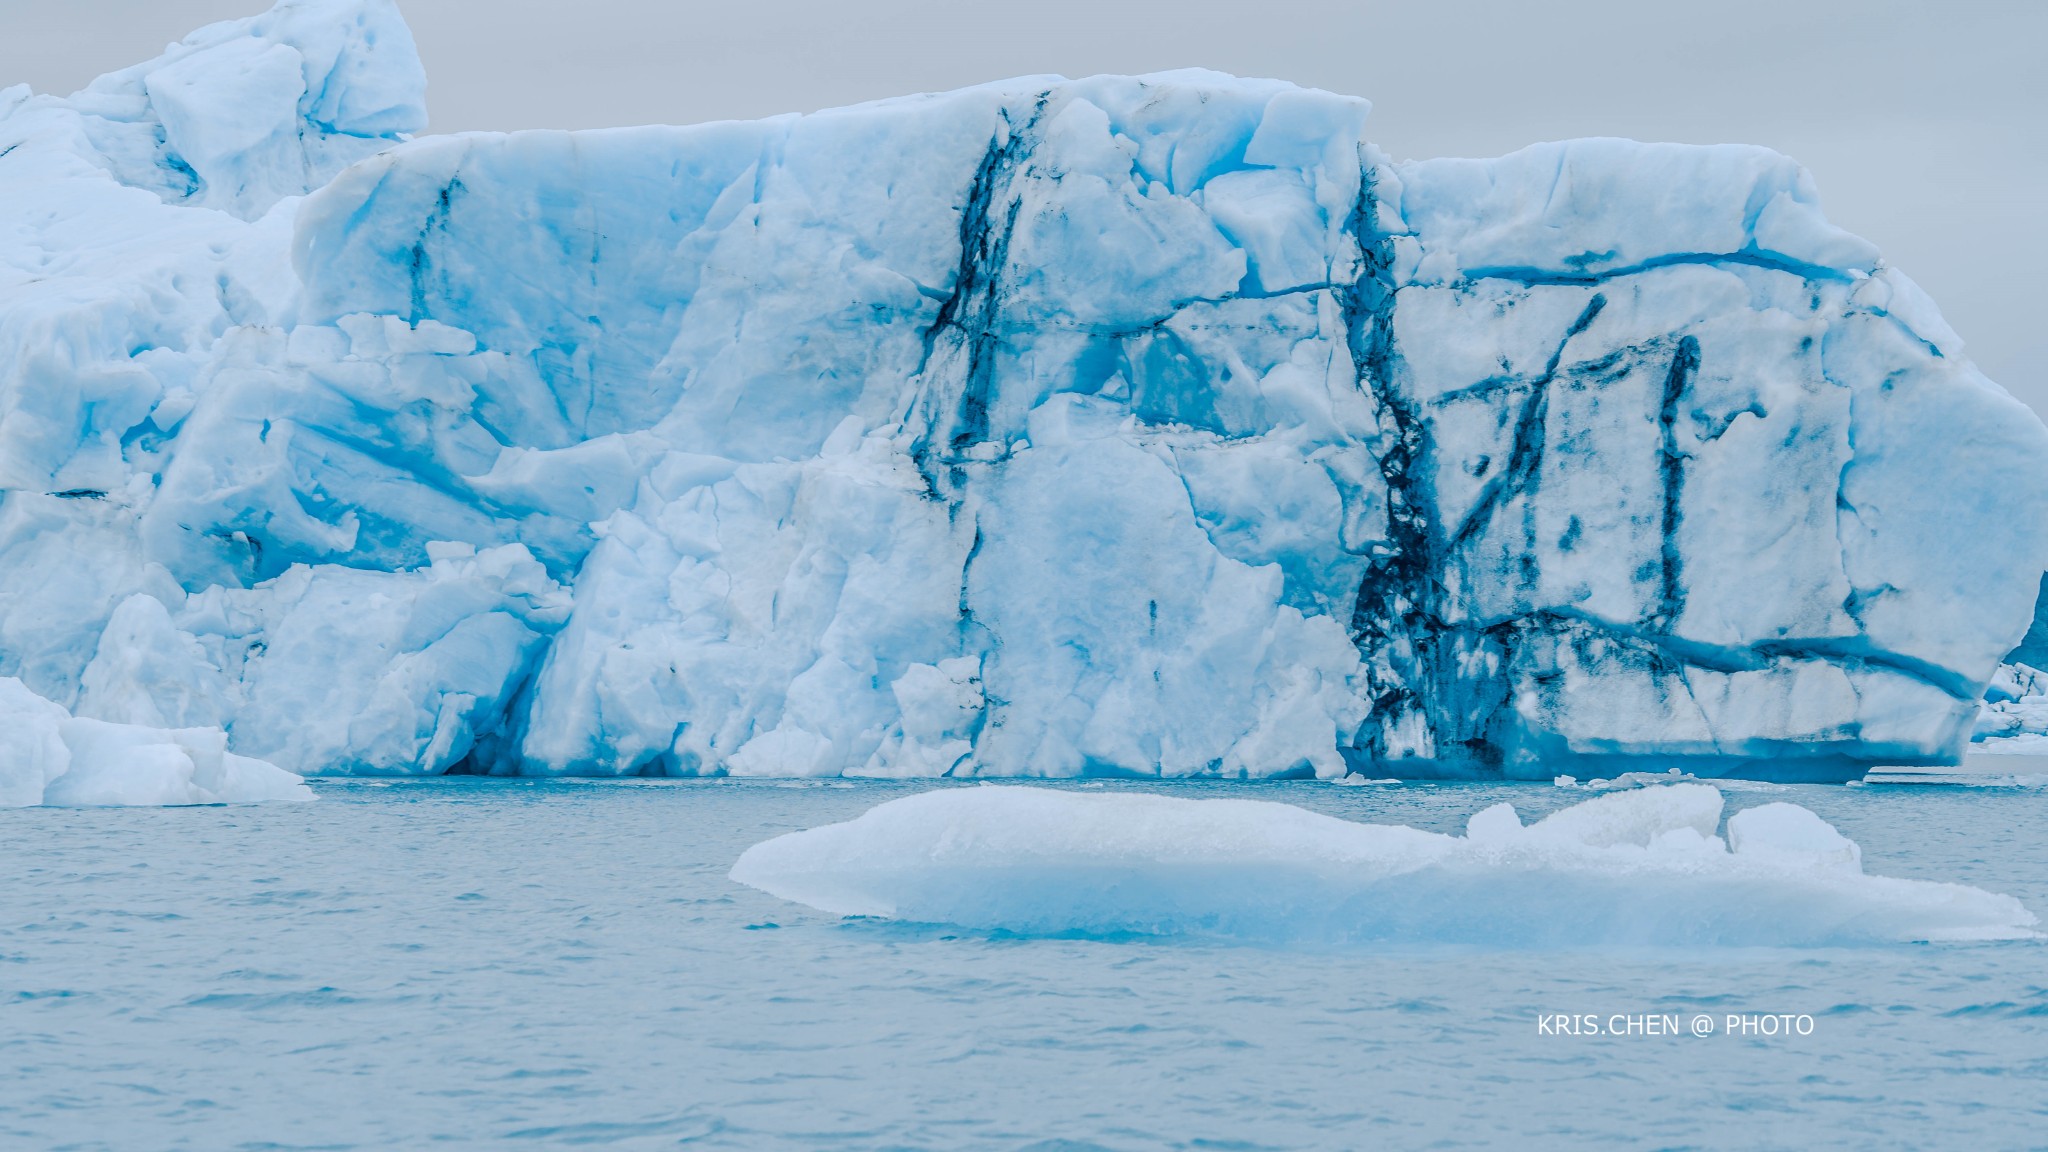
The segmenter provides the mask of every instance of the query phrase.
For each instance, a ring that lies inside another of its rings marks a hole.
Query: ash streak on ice
[[[1859,847],[1803,806],[1775,802],[1737,812],[1719,837],[1723,797],[1709,785],[1678,784],[1599,796],[1525,826],[1507,803],[1476,813],[1462,838],[1398,826],[1353,823],[1279,803],[993,786],[938,790],[880,804],[854,820],[777,837],[748,849],[731,870],[733,880],[823,911],[1036,936],[1194,938],[1280,943],[1415,944],[1557,949],[1627,946],[1824,946],[2035,938],[2038,919],[2014,898],[1961,885],[1866,875]]]

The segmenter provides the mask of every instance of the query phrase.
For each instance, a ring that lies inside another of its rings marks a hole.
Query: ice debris
[[[1392,161],[1364,140],[1364,100],[1209,72],[1017,81],[750,123],[426,137],[420,61],[390,0],[286,0],[264,16],[214,26],[71,97],[0,91],[0,441],[0,671],[86,718],[226,729],[232,749],[304,772],[393,773],[1345,777],[1614,775],[1654,757],[1708,774],[1847,779],[1869,764],[1953,760],[1991,670],[2017,639],[2048,553],[2048,429],[1974,368],[1928,298],[1868,245],[1825,221],[1810,177],[1770,150],[1580,139],[1489,160]]]
[[[1673,768],[1661,773],[1645,771],[1625,772],[1611,779],[1597,778],[1582,782],[1570,775],[1559,775],[1551,781],[1555,787],[1576,788],[1594,791],[1612,791],[1680,783],[1702,783],[1703,779]],[[1786,786],[1765,781],[1722,777],[1715,777],[1711,782],[1722,791],[1763,791],[1782,792],[1787,790]]]
[[[2000,664],[1987,688],[1972,731],[1972,742],[1968,750],[1973,754],[2048,755],[2048,673],[2022,662]]]
[[[1858,846],[1804,807],[1778,801],[1736,812],[1720,836],[1723,796],[1705,784],[1677,784],[1604,794],[1524,825],[1511,805],[1499,804],[1472,815],[1464,836],[1347,821],[1286,804],[1240,799],[1190,799],[1135,792],[1084,793],[1036,787],[943,788],[880,804],[851,821],[780,836],[749,848],[730,871],[734,881],[828,912],[1033,936],[1177,938],[1273,943],[1413,944],[1558,949],[1636,946],[1829,946],[2033,938],[2039,920],[2016,899],[1963,885],[1866,875]]]

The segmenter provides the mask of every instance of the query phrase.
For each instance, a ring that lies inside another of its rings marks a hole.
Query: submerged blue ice
[[[0,671],[84,718],[224,734],[234,752],[301,772],[847,775],[1554,775],[1564,760],[1681,759],[1698,771],[1828,778],[1959,755],[1992,669],[2021,637],[2048,554],[2040,421],[1974,369],[1928,298],[1864,242],[1826,223],[1806,173],[1769,150],[1584,139],[1494,159],[1393,162],[1362,139],[1365,101],[1209,72],[1019,81],[752,123],[425,137],[419,60],[389,0],[287,0],[267,15],[213,29],[69,98],[0,92],[0,411]]]

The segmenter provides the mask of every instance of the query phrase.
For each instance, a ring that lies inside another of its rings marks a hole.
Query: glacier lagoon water
[[[1432,950],[1292,950],[1171,943],[1022,939],[832,918],[733,884],[725,874],[741,850],[773,834],[841,819],[930,783],[454,780],[314,782],[321,803],[139,810],[0,811],[0,860],[11,878],[0,913],[0,1146],[81,1149],[631,1148],[1256,1149],[1458,1146],[2014,1147],[2038,1144],[2048,1115],[2048,949],[2037,943],[1865,949],[1535,953]],[[1978,884],[2048,912],[2048,788],[1793,788],[1728,794],[1730,810],[1786,798],[1813,809],[1863,845],[1870,872]],[[1505,798],[1533,817],[1586,796],[1577,790],[1523,786],[1111,784],[1188,795],[1259,796],[1358,819],[1457,832],[1472,812]],[[1711,1037],[1546,1035],[1539,1018],[1552,1014],[1713,1016]],[[1727,1014],[1810,1013],[1811,1036],[1724,1036]]]

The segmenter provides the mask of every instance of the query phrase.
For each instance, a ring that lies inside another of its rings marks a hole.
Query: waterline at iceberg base
[[[0,92],[0,442],[0,671],[77,716],[170,730],[221,729],[232,752],[305,774],[874,775],[1553,776],[1681,764],[1697,774],[1829,779],[1960,756],[1986,682],[2025,632],[2048,557],[2041,422],[1973,368],[1931,301],[1866,243],[1826,223],[1806,173],[1769,150],[1588,140],[1539,145],[1497,160],[1392,161],[1364,140],[1365,101],[1215,73],[1015,81],[757,123],[425,137],[424,80],[405,24],[387,0],[291,0],[265,16],[213,28],[68,98]]]

